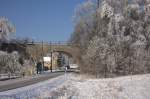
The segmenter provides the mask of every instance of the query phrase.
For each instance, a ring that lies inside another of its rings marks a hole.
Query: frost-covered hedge
[[[8,73],[12,74],[17,73],[21,73],[22,72],[22,68],[20,63],[19,62],[19,57],[20,57],[18,53],[18,52],[15,51],[11,53],[7,53],[7,52],[0,51],[0,73]]]

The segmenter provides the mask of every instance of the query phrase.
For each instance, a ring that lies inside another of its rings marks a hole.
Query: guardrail
[[[22,76],[18,74],[0,74],[0,81],[11,79],[20,78]]]

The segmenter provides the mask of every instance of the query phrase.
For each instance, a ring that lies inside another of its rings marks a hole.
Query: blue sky
[[[19,37],[23,38],[24,36],[25,38],[28,37],[34,39],[37,41],[42,41],[40,40],[49,41],[65,41],[69,39],[70,35],[73,31],[73,24],[72,19],[74,12],[74,8],[79,4],[85,1],[86,0],[0,0],[0,16],[4,16],[8,18],[16,27],[16,36]]]

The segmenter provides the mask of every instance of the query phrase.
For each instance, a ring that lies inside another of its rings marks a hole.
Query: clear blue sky
[[[74,9],[77,5],[81,3],[86,0],[0,0],[0,16],[6,16],[16,27],[16,36],[19,37],[27,37],[35,39],[38,41],[44,40],[45,41],[65,41],[69,39],[70,35],[73,31],[73,25],[72,18],[74,13]]]

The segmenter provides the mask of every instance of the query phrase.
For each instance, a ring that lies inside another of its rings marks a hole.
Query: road
[[[56,72],[54,73],[49,73],[41,75],[36,76],[34,77],[24,78],[18,79],[14,79],[6,81],[0,81],[0,92],[6,91],[9,90],[18,88],[33,84],[37,83],[38,82],[39,82],[53,78],[54,78],[63,74],[65,73],[63,72]]]

